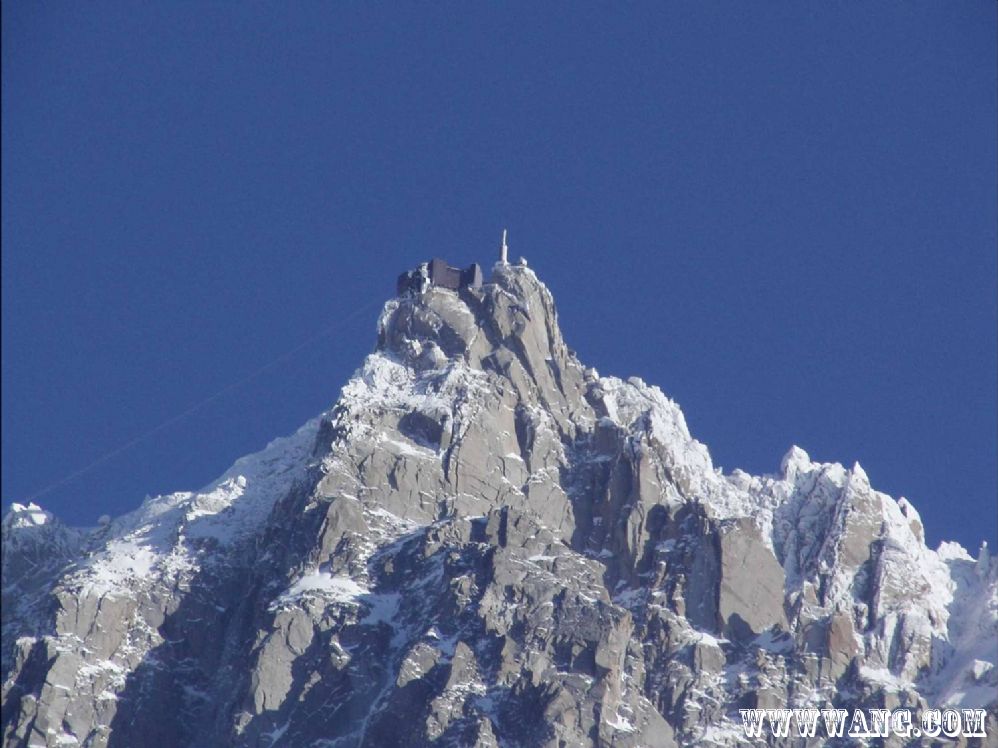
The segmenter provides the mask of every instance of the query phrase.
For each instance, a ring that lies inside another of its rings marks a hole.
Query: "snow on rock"
[[[675,402],[638,378],[603,377],[581,364],[562,339],[551,293],[526,266],[497,265],[490,284],[456,291],[421,282],[386,304],[378,320],[376,349],[348,381],[332,409],[229,469],[205,488],[151,498],[135,511],[87,530],[70,529],[35,504],[15,504],[3,521],[4,706],[14,741],[25,741],[39,718],[53,729],[39,743],[105,746],[112,731],[118,744],[201,745],[513,745],[555,741],[623,747],[740,744],[739,706],[847,706],[902,703],[998,709],[998,563],[984,547],[976,560],[955,543],[927,549],[921,519],[911,502],[875,491],[862,467],[819,462],[795,445],[768,476],[718,469]]]
[[[358,603],[361,598],[370,592],[368,588],[360,584],[349,577],[340,575],[335,576],[327,572],[315,570],[304,575],[290,586],[288,590],[279,597],[277,601],[278,605],[296,601],[306,594],[313,593],[322,593],[328,600],[344,603]]]
[[[12,504],[9,512],[4,519],[4,525],[11,529],[16,529],[26,527],[35,527],[47,524],[52,519],[52,515],[33,502],[23,505],[16,502]]]
[[[180,492],[147,499],[139,509],[104,526],[94,547],[81,562],[78,569],[68,580],[70,584],[102,594],[131,595],[139,585],[196,571],[201,555],[199,544],[209,542],[223,547],[251,537],[266,520],[275,502],[284,497],[295,483],[304,477],[320,421],[318,417],[305,424],[292,436],[276,439],[260,452],[241,458],[219,478],[198,492]]]

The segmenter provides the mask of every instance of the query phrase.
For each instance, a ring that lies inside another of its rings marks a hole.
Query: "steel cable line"
[[[282,363],[335,331],[381,302],[376,299],[357,308],[349,314],[327,327],[315,333],[298,345],[244,376],[194,404],[183,411],[167,419],[156,426],[110,450],[85,466],[70,473],[27,496],[22,500],[30,502],[72,481],[122,453],[139,443],[191,415],[216,400]]]

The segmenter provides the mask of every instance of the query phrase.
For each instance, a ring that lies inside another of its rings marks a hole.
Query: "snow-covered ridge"
[[[200,490],[180,492],[149,498],[137,509],[91,532],[88,539],[89,550],[79,562],[77,570],[66,579],[66,584],[102,594],[130,593],[140,585],[165,577],[169,579],[194,570],[206,549],[223,549],[252,536],[267,519],[275,502],[283,498],[295,483],[303,478],[307,469],[321,417],[309,421],[290,436],[273,440],[261,451],[238,459],[223,475]]]
[[[206,548],[218,551],[253,536],[267,519],[275,503],[306,475],[321,422],[333,412],[328,411],[308,421],[292,435],[273,440],[262,450],[240,458],[223,474],[200,490],[179,492],[147,498],[139,508],[94,529],[74,530],[55,523],[61,530],[80,536],[83,550],[75,571],[64,580],[65,585],[99,594],[131,594],[139,586],[161,579],[170,579],[196,571]],[[385,352],[369,354],[364,364],[343,388],[338,404],[341,410],[362,413],[371,408],[426,412],[437,417],[468,405],[462,403],[469,391],[481,386],[482,374],[458,363],[417,376]],[[5,540],[13,530],[52,527],[53,515],[33,503],[26,505],[14,504],[3,520]],[[420,449],[401,441],[393,449]]]
[[[459,361],[443,361],[441,367],[417,373],[387,352],[379,351],[367,356],[363,366],[344,387],[337,405],[338,409],[354,413],[361,413],[370,408],[403,412],[420,412],[440,417],[456,412],[470,393],[484,386],[484,374]]]
[[[679,483],[685,483],[710,515],[720,519],[751,517],[785,569],[787,594],[810,596],[822,588],[824,597],[809,604],[815,618],[840,611],[860,622],[871,616],[882,622],[878,628],[856,636],[856,645],[870,663],[864,672],[868,680],[885,684],[919,682],[922,691],[946,706],[980,706],[993,698],[998,674],[998,566],[984,543],[977,561],[958,543],[944,542],[935,551],[926,546],[920,515],[911,503],[874,490],[862,467],[812,461],[806,451],[794,445],[783,457],[777,474],[754,476],[737,469],[726,476],[714,469],[707,449],[690,435],[680,408],[658,389],[634,377],[626,381],[606,376],[598,379],[608,417],[629,432],[639,444],[650,438]],[[903,640],[913,655],[901,660],[884,642]],[[869,572],[864,571],[865,553],[872,543],[878,550]],[[926,672],[916,668],[931,652],[937,663]]]

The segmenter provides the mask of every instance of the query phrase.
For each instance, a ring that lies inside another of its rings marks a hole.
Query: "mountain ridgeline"
[[[946,542],[930,551],[915,507],[874,490],[861,468],[813,462],[800,448],[790,449],[775,475],[723,474],[689,432],[678,405],[642,380],[604,377],[580,363],[563,340],[550,292],[527,267],[498,263],[480,287],[442,288],[418,268],[378,319],[377,344],[329,411],[236,464],[207,488],[148,499],[138,510],[92,529],[70,529],[36,505],[16,505],[3,520],[3,745],[117,747],[313,746],[320,748],[415,746],[652,746],[745,744],[739,708],[781,706],[985,707],[993,728],[998,710],[998,562]]]

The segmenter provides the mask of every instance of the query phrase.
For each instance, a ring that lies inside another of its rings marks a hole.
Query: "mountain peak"
[[[584,406],[585,379],[583,367],[567,347],[562,336],[552,294],[527,265],[496,263],[489,280],[478,285],[461,285],[451,288],[431,282],[425,264],[407,275],[418,279],[396,298],[387,302],[379,319],[377,351],[389,356],[418,373],[438,369],[449,363],[460,363],[475,371],[494,374],[516,390],[521,402],[535,402],[562,412],[579,410],[572,405]]]
[[[745,704],[844,706],[893,703],[997,707],[998,565],[984,551],[977,562],[955,544],[929,551],[915,507],[873,490],[862,468],[814,462],[797,446],[786,453],[778,475],[723,474],[689,431],[680,406],[639,378],[604,377],[582,365],[564,342],[551,293],[526,264],[496,263],[487,279],[477,264],[461,270],[436,259],[406,273],[378,318],[378,343],[326,413],[233,467],[205,489],[152,498],[131,514],[84,533],[65,529],[36,506],[20,506],[4,520],[4,740],[53,745],[313,745],[548,744],[640,746],[740,742],[738,709]]]

